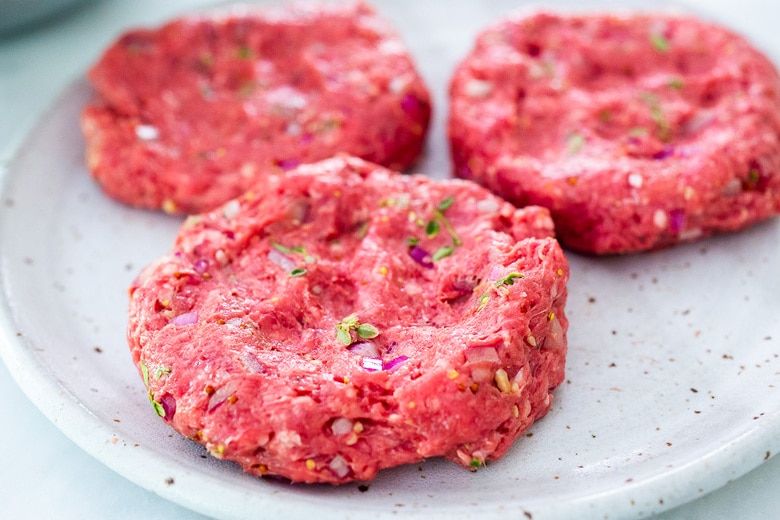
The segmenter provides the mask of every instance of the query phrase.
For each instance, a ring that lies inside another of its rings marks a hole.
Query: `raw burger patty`
[[[344,151],[400,170],[410,165],[420,153],[430,115],[430,96],[399,38],[386,21],[363,3],[329,5],[236,9],[180,18],[156,30],[134,30],[117,39],[88,73],[97,97],[83,112],[82,127],[87,146],[87,162],[93,176],[110,196],[132,205],[180,213],[207,211],[238,195],[272,171],[283,172],[298,164],[327,158]]]
[[[555,238],[548,210],[538,207],[518,209],[471,182],[402,175],[358,159],[343,156],[299,167],[209,213],[188,217],[170,253],[144,270],[131,288],[129,343],[155,409],[175,430],[205,445],[214,456],[235,461],[252,475],[279,474],[294,481],[339,483],[372,477],[382,468],[440,455],[470,469],[502,456],[518,436],[551,408],[552,390],[563,380],[567,324],[564,309],[569,266]]]
[[[485,30],[452,78],[449,132],[457,176],[473,179],[518,205],[535,204],[550,208],[563,246],[596,254],[630,252],[654,249],[720,232],[737,230],[780,212],[780,78],[771,63],[744,39],[722,28],[690,18],[661,15],[562,15],[539,13],[525,17],[509,18]]]

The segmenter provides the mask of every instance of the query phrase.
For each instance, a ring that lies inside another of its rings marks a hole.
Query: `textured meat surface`
[[[451,83],[450,141],[457,175],[478,181],[518,205],[535,204],[550,208],[559,238],[566,247],[594,253],[620,253],[654,249],[720,232],[737,230],[780,212],[780,81],[773,65],[744,39],[720,27],[689,18],[657,14],[611,15],[565,15],[537,13],[503,20],[481,33],[471,53],[459,66]]]
[[[170,253],[144,269],[130,290],[128,341],[157,413],[178,432],[205,445],[214,456],[235,461],[253,475],[279,474],[294,481],[335,483],[371,478],[383,468],[441,455],[472,470],[503,455],[517,437],[551,408],[552,390],[564,380],[567,321],[564,311],[569,266],[555,238],[548,210],[537,207],[518,209],[473,183],[460,180],[436,181],[418,175],[406,176],[353,157],[342,156],[297,168],[209,213],[188,217]]]
[[[328,158],[338,151],[355,155],[399,170],[411,165],[421,150],[430,115],[430,96],[399,37],[384,19],[363,3],[310,6],[298,5],[270,8],[240,8],[180,18],[158,28],[129,31],[112,44],[88,73],[97,97],[84,111],[81,125],[87,142],[87,162],[91,173],[108,195],[132,205],[180,213],[204,212],[238,195],[270,171],[284,172],[300,163]]]

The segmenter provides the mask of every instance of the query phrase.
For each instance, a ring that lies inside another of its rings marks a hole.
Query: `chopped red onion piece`
[[[199,274],[202,274],[206,272],[209,266],[209,264],[208,260],[201,258],[196,261],[193,266],[194,270]]]
[[[268,260],[278,266],[286,272],[292,271],[296,266],[295,262],[285,254],[272,247],[269,251],[268,256]]]
[[[711,109],[702,109],[695,113],[693,116],[683,123],[682,130],[683,135],[690,135],[698,133],[712,122],[715,118],[715,112]]]
[[[431,254],[422,248],[416,246],[410,247],[409,254],[412,259],[422,266],[426,268],[433,268],[433,263],[432,259]]]
[[[478,366],[471,369],[471,377],[474,381],[479,382],[485,382],[490,381],[494,378],[492,369],[486,367]]]
[[[675,148],[670,145],[665,145],[662,150],[653,154],[652,157],[653,159],[658,160],[669,158],[675,154]]]
[[[457,177],[467,180],[471,180],[474,178],[474,174],[472,170],[468,165],[464,163],[458,166],[458,172]]]
[[[364,369],[371,372],[378,371],[383,369],[383,362],[381,358],[376,356],[366,356],[362,358],[361,365]]]
[[[382,369],[386,371],[390,371],[396,368],[407,360],[408,360],[408,356],[403,356],[403,355],[395,358],[385,363],[383,361],[383,365]]]
[[[550,322],[550,326],[548,334],[541,346],[541,348],[548,349],[554,349],[563,348],[565,345],[563,328],[559,319],[554,319]]]
[[[378,357],[379,353],[378,349],[374,343],[369,341],[360,342],[354,343],[347,347],[348,350],[353,353],[364,356],[374,357]]]
[[[300,164],[300,160],[292,158],[289,159],[285,159],[279,160],[278,159],[277,164],[281,169],[286,171],[292,169],[296,167]]]
[[[197,323],[198,319],[198,315],[197,311],[191,311],[186,313],[178,315],[172,319],[172,323],[177,326],[184,326],[191,325]]]
[[[352,432],[353,426],[353,421],[345,417],[341,417],[334,420],[331,426],[332,433],[337,436],[345,435]]]
[[[414,113],[420,110],[420,102],[413,94],[409,93],[404,96],[401,101],[401,106],[404,111],[408,113]]]
[[[256,356],[250,352],[244,352],[241,356],[242,363],[247,369],[251,374],[255,374],[264,373],[266,369],[264,365],[260,363],[260,362]]]
[[[340,455],[336,455],[331,461],[329,465],[330,470],[338,477],[341,478],[345,477],[350,471],[350,468],[345,459]]]
[[[477,363],[481,362],[498,363],[500,360],[495,346],[470,346],[465,352],[466,360],[470,363]]]
[[[234,395],[237,384],[232,381],[216,389],[213,394],[211,394],[208,404],[207,411],[212,412],[227,401],[232,395]]]
[[[684,229],[686,220],[685,214],[683,210],[679,209],[676,209],[669,212],[669,225],[671,233],[680,233]]]
[[[176,400],[171,394],[167,393],[160,398],[160,403],[165,413],[164,418],[167,421],[171,421],[173,418],[176,411]]]

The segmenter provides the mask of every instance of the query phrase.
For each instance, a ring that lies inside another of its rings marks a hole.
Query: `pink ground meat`
[[[88,74],[97,96],[81,116],[87,148],[87,163],[92,174],[105,192],[123,203],[175,213],[189,213],[209,210],[241,193],[272,172],[282,173],[299,164],[327,158],[338,152],[349,153],[399,170],[411,166],[421,151],[430,116],[430,96],[401,40],[387,22],[364,3],[345,3],[317,6],[247,7],[182,17],[158,28],[133,30],[123,35],[107,49]]]
[[[479,182],[517,205],[535,204],[550,208],[559,239],[568,248],[596,254],[625,253],[655,249],[721,232],[738,230],[780,213],[780,77],[771,62],[743,38],[723,28],[694,18],[661,14],[557,14],[544,12],[504,19],[482,32],[470,54],[462,61],[452,79],[449,132],[456,175]]]
[[[459,180],[436,181],[418,175],[405,176],[357,158],[342,156],[290,170],[208,213],[187,218],[171,252],[144,269],[131,289],[128,341],[157,413],[176,430],[207,447],[215,457],[232,460],[254,475],[280,475],[294,481],[339,483],[374,477],[380,469],[440,455],[471,470],[499,458],[534,421],[546,414],[564,374],[567,322],[564,310],[569,270],[547,209],[536,207],[518,209],[473,183]]]

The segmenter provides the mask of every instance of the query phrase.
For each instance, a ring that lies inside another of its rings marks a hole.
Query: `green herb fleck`
[[[481,467],[484,463],[479,459],[475,457],[470,460],[469,465],[472,468],[476,468],[474,469]]]
[[[651,92],[645,92],[640,92],[639,96],[642,101],[651,106],[659,104],[658,96]]]
[[[407,239],[407,243],[409,247],[413,247],[419,244],[420,240],[419,238],[415,237],[410,237]]]
[[[169,367],[159,367],[155,372],[155,379],[160,379],[162,376],[171,374],[172,369]]]
[[[496,288],[504,285],[513,285],[515,279],[523,278],[525,276],[521,273],[517,272],[512,272],[501,278],[496,281]]]
[[[668,39],[663,35],[659,33],[652,33],[650,36],[650,41],[652,45],[657,51],[662,52],[668,52],[670,45]]]
[[[634,127],[630,129],[629,128],[628,134],[629,136],[636,137],[643,137],[647,135],[648,134],[648,130],[646,128],[642,127]]]
[[[449,256],[453,254],[455,248],[451,245],[445,245],[440,248],[435,252],[433,253],[432,257],[433,261],[437,261]]]
[[[444,211],[452,206],[454,198],[450,196],[445,199],[433,210],[434,220],[438,221],[447,231],[451,236],[454,246],[458,246],[462,245],[462,241],[458,236],[454,228],[447,218],[444,214]]]
[[[649,92],[644,92],[640,94],[640,98],[648,105],[652,119],[656,125],[657,133],[659,139],[665,142],[669,140],[671,136],[671,128],[663,113],[658,97],[654,94]]]
[[[445,211],[453,205],[454,201],[454,197],[452,196],[448,196],[443,200],[439,203],[438,207],[437,207],[439,211],[443,212]]]
[[[272,245],[274,248],[281,252],[289,255],[293,254],[293,250],[279,243],[273,241]]]
[[[368,221],[364,221],[360,226],[357,231],[357,237],[360,241],[361,240],[366,237],[370,225]]]
[[[144,384],[147,388],[147,395],[149,400],[152,404],[154,408],[156,413],[161,417],[165,417],[165,411],[162,405],[154,399],[153,393],[149,386],[149,371],[148,367],[145,363],[141,362],[140,367],[143,379]],[[161,370],[165,373],[170,373],[170,368],[166,369],[158,369],[157,373],[159,374]]]
[[[379,335],[379,331],[373,324],[364,323],[357,326],[356,330],[359,337],[365,339],[371,339],[376,337]]]
[[[165,418],[166,414],[165,410],[161,403],[158,402],[153,399],[150,399],[154,409],[158,416]]]
[[[677,90],[681,90],[684,86],[684,82],[682,78],[677,77],[671,79],[667,82],[667,86],[673,89]]]
[[[313,263],[315,260],[315,258],[307,253],[304,246],[300,246],[288,247],[272,240],[272,247],[285,254],[290,255],[298,255],[302,257],[306,263]]]
[[[249,59],[253,57],[253,53],[252,49],[245,45],[242,45],[237,49],[236,54],[238,58],[243,59]]]
[[[480,296],[479,300],[479,304],[477,308],[477,311],[481,311],[487,304],[490,296],[489,292],[485,292]]]
[[[146,364],[142,362],[141,361],[140,365],[143,381],[145,386],[148,387],[149,385],[149,370]]]
[[[427,223],[425,230],[425,233],[428,238],[432,238],[439,234],[440,226],[436,220],[432,220]]]
[[[299,277],[304,275],[307,273],[307,269],[303,268],[295,268],[290,272],[289,276],[292,277]]]
[[[255,91],[256,87],[256,82],[249,80],[251,81],[246,81],[242,83],[239,87],[237,92],[239,96],[244,98],[248,97]]]
[[[371,339],[377,337],[380,333],[378,329],[373,325],[368,323],[360,323],[356,314],[353,313],[341,320],[336,327],[337,339],[345,345],[349,345],[353,343],[352,333],[353,329],[361,339]]]
[[[665,142],[669,140],[670,138],[671,129],[669,123],[666,119],[660,106],[652,106],[651,109],[651,116],[656,124],[659,139]]]
[[[337,326],[337,339],[342,343],[346,345],[351,345],[352,341],[351,335],[349,329],[345,329]]]

